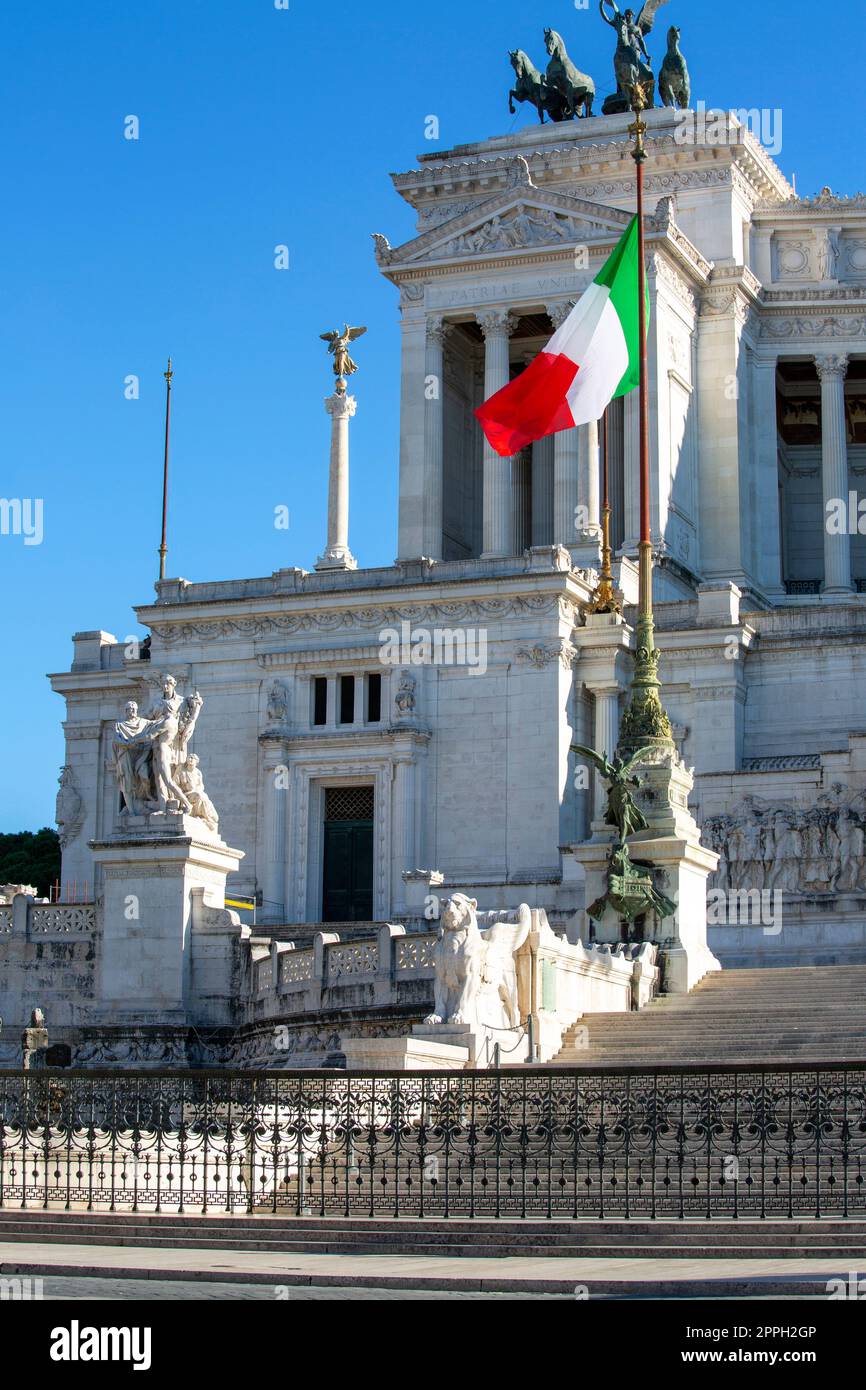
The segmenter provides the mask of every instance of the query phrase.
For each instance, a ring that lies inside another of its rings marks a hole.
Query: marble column
[[[532,501],[532,449],[528,447],[512,458],[512,520],[513,524],[512,553],[516,555],[521,554],[532,544],[531,533]]]
[[[449,327],[439,316],[428,316],[426,323],[425,370],[424,461],[424,555],[438,560],[442,557],[444,462],[443,427],[444,403],[444,349]]]
[[[511,554],[520,555],[532,544],[532,446],[530,445],[512,458],[512,520],[513,528]],[[523,354],[524,371],[536,356],[535,351],[530,351]]]
[[[753,368],[753,413],[755,473],[755,523],[753,531],[755,549],[754,564],[758,584],[762,592],[769,597],[776,598],[784,593],[782,578],[782,523],[779,494],[779,454],[777,396],[777,357],[766,360],[755,360]]]
[[[570,548],[577,543],[578,537],[575,524],[576,508],[580,502],[580,441],[578,429],[558,431],[554,436],[554,510],[553,541]],[[559,328],[573,307],[573,300],[546,305],[546,309],[555,329]]]
[[[504,556],[512,554],[513,536],[512,459],[500,457],[484,439],[483,452],[483,545],[482,558]],[[517,321],[505,310],[494,310],[479,315],[478,319],[485,341],[484,399],[487,399],[509,382],[509,339]]]
[[[262,917],[264,921],[279,922],[286,920],[286,838],[287,806],[289,795],[288,770],[285,758],[285,745],[282,739],[268,738],[263,740],[263,766],[265,826],[265,853],[261,879],[262,899]]]
[[[595,707],[594,726],[594,749],[611,759],[615,753],[619,736],[620,710],[620,686],[612,686],[593,689]],[[597,771],[594,776],[593,814],[595,821],[602,818],[606,804],[606,786]]]
[[[416,775],[416,765],[412,756],[396,759],[395,773],[394,840],[396,851],[395,893],[398,913],[405,914],[407,910],[406,899],[406,884],[402,873],[418,868],[415,859],[416,811],[415,801]]]
[[[844,518],[848,520],[849,485],[844,390],[848,359],[847,355],[832,354],[815,357],[816,366],[821,383],[822,421],[822,459],[824,551],[825,571],[822,593],[852,593],[850,541],[847,527],[839,534],[832,534],[827,526],[828,504],[840,500],[844,503]]]
[[[328,536],[326,549],[315,565],[316,570],[341,569],[357,569],[357,562],[349,549],[348,540],[349,506],[349,420],[355,415],[357,403],[354,397],[338,392],[325,399],[325,408],[332,420],[328,504]]]
[[[554,449],[554,436],[550,435],[534,443],[532,449],[532,546],[553,545]]]
[[[586,507],[588,514],[588,524],[584,531],[587,538],[598,539],[601,534],[600,503],[600,463],[599,422],[593,421],[581,427],[578,432],[580,440],[579,465],[579,502]]]

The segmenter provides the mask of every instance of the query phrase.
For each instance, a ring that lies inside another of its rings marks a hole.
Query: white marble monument
[[[219,833],[242,852],[235,893],[260,899],[255,930],[277,942],[282,984],[268,983],[270,942],[247,962],[275,1023],[291,1014],[296,1059],[341,1056],[327,1009],[334,990],[351,990],[341,964],[352,942],[306,948],[313,935],[402,926],[409,943],[441,895],[477,898],[480,912],[545,911],[554,934],[589,943],[593,833],[604,813],[598,783],[576,779],[573,742],[612,752],[631,673],[638,524],[638,415],[635,395],[617,402],[607,416],[615,580],[625,597],[621,621],[590,612],[599,566],[597,440],[590,426],[542,441],[506,466],[487,457],[474,412],[490,388],[526,366],[610,254],[635,210],[629,115],[533,127],[431,153],[392,181],[417,218],[414,234],[399,246],[375,236],[376,265],[400,298],[399,498],[394,564],[352,569],[345,467],[351,397],[334,406],[328,543],[321,568],[287,567],[267,575],[200,582],[168,577],[134,611],[151,640],[146,656],[101,629],[75,633],[71,666],[50,678],[65,703],[63,884],[94,882],[98,902],[108,890],[102,848],[118,833],[115,743],[131,798],[158,812],[161,796],[151,781],[156,740],[136,745],[115,730],[165,701],[163,671],[207,701],[207,737],[194,737],[199,765],[160,763],[162,801],[191,807],[204,784],[220,813]],[[683,111],[647,111],[650,472],[656,630],[663,694],[680,760],[695,771],[690,807],[652,843],[684,846],[662,863],[683,906],[709,881],[708,951],[725,965],[866,962],[866,735],[866,544],[858,508],[866,462],[866,197],[829,191],[802,198],[736,113],[716,121],[713,140],[682,141]],[[389,946],[393,1013],[366,1022],[405,1035],[432,1010],[431,971],[396,937]],[[783,894],[781,922],[733,914],[728,891]],[[384,999],[384,955],[351,979],[359,997]],[[178,837],[211,843],[203,800]],[[22,934],[15,981],[37,969]],[[406,657],[394,664],[386,650],[406,624]],[[82,963],[76,997],[86,1011],[90,978]],[[334,862],[355,865],[334,890]],[[183,998],[177,969],[164,997]],[[321,1019],[299,1012],[315,993]],[[173,913],[172,941],[181,940],[183,913]],[[846,523],[827,529],[829,503]],[[686,819],[707,829],[700,847]]]

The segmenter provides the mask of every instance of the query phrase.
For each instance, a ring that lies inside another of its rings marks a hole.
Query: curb
[[[635,1299],[772,1297],[782,1295],[801,1297],[827,1297],[827,1281],[834,1278],[848,1279],[847,1272],[806,1275],[733,1278],[691,1278],[651,1281],[597,1279],[467,1278],[446,1275],[418,1276],[278,1273],[247,1270],[154,1269],[125,1266],[112,1267],[15,1261],[0,1263],[0,1275],[150,1280],[168,1282],[208,1282],[300,1287],[354,1287],[440,1291],[539,1293],[574,1296],[575,1288],[586,1289],[591,1297]]]

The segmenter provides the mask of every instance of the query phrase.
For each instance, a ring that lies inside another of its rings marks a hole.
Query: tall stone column
[[[286,911],[287,804],[290,793],[284,739],[263,736],[263,787],[265,820],[264,833],[264,860],[261,877],[263,921],[284,922]]]
[[[599,538],[601,534],[600,503],[600,463],[599,424],[597,420],[579,428],[579,502],[586,506],[588,514],[588,524],[585,530],[586,536],[593,539]]]
[[[577,428],[557,432],[554,436],[554,514],[553,541],[570,548],[576,544],[578,538],[575,527],[575,510],[580,501],[580,434]],[[546,309],[555,329],[559,328],[573,308],[573,300],[546,305]]]
[[[844,385],[848,364],[848,356],[833,354],[815,357],[816,366],[821,383],[822,415],[822,460],[824,549],[825,569],[823,593],[852,593],[850,542],[847,526],[840,534],[831,534],[827,527],[828,503],[839,498],[844,504],[844,518],[848,516],[849,485],[844,394]]]
[[[512,461],[497,454],[485,440],[483,455],[483,545],[482,558],[508,555],[512,553],[513,535],[512,504]],[[485,401],[509,382],[509,339],[517,321],[505,310],[495,310],[479,315],[478,319],[485,341]]]
[[[513,532],[511,554],[522,554],[532,543],[531,534],[532,482],[532,455],[531,448],[526,448],[512,459],[512,510]]]
[[[619,737],[620,713],[620,687],[615,685],[594,689],[595,712],[594,725],[594,749],[611,759],[616,751]],[[594,817],[597,821],[603,814],[606,802],[606,786],[596,771],[594,779]]]
[[[513,529],[511,553],[520,556],[532,543],[532,446],[529,445],[512,458],[512,513]],[[524,371],[530,364],[537,354],[533,351],[523,354]]]
[[[430,558],[442,559],[444,461],[443,428],[444,404],[444,350],[449,327],[439,316],[428,316],[426,324],[425,371],[424,393],[425,397],[424,434],[424,554]]]
[[[759,586],[764,594],[775,599],[784,593],[782,578],[782,522],[779,491],[779,456],[777,394],[777,360],[775,356],[767,360],[756,360],[753,367],[753,408],[756,487],[754,539],[754,566]]]
[[[619,737],[620,713],[620,687],[616,685],[593,688],[594,704],[594,749],[611,759],[616,751]],[[596,770],[593,775],[593,784],[592,815],[595,822],[601,821],[606,807],[607,799],[606,785]]]
[[[416,822],[415,811],[416,767],[413,756],[397,758],[395,766],[395,800],[394,831],[397,863],[395,881],[397,912],[403,915],[407,910],[405,872],[410,872],[418,867],[415,861],[415,848]]]
[[[341,391],[325,399],[325,408],[332,420],[331,437],[328,505],[328,537],[326,549],[315,565],[316,570],[339,569],[357,569],[357,563],[349,548],[348,541],[349,506],[349,421],[355,414],[357,403],[355,398]]]
[[[550,435],[533,443],[532,451],[532,545],[553,545],[554,446],[554,436]]]

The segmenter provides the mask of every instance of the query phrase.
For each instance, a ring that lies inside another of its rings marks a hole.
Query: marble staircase
[[[708,975],[689,995],[660,995],[641,1012],[585,1015],[566,1032],[562,1048],[549,1065],[573,1067],[603,1067],[686,1065],[764,1065],[857,1062],[866,1060],[866,965],[733,970]]]
[[[866,1262],[866,1222],[857,1218],[752,1218],[599,1220],[591,1217],[540,1219],[388,1218],[295,1216],[291,1214],[158,1214],[6,1209],[0,1212],[0,1247],[22,1246],[21,1258],[4,1264],[4,1273],[29,1261],[25,1247],[68,1245],[72,1248],[67,1272],[81,1272],[84,1247],[111,1247],[119,1260],[121,1248],[173,1252],[212,1249],[238,1253],[269,1252],[285,1257],[290,1270],[292,1257],[305,1254],[394,1255],[488,1259],[509,1258],[661,1259],[692,1260],[701,1258],[798,1261],[834,1258],[842,1271]]]

